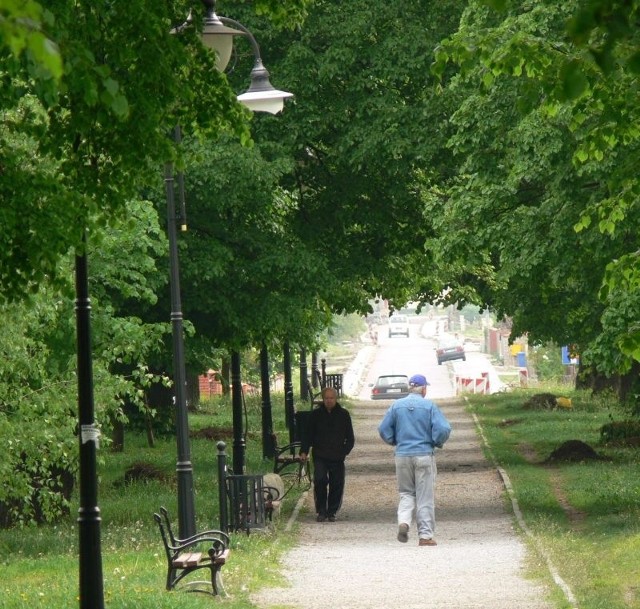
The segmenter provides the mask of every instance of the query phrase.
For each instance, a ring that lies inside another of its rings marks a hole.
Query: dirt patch
[[[170,482],[171,478],[167,473],[161,470],[154,465],[146,462],[135,462],[128,467],[125,471],[123,478],[115,482],[113,486],[123,486],[135,483],[147,483],[156,480],[165,483]]]
[[[233,438],[233,427],[221,427],[211,426],[204,428],[191,431],[190,437],[198,439],[205,439],[215,441],[223,439]]]
[[[531,396],[523,405],[524,409],[538,410],[547,409],[553,409],[557,407],[557,399],[555,395],[550,393],[542,393]]]
[[[565,513],[572,528],[577,529],[583,526],[587,514],[571,505],[564,490],[562,478],[558,472],[551,472],[550,479],[554,495],[559,504]]]
[[[628,437],[607,442],[607,445],[613,447],[619,447],[640,448],[640,437]]]
[[[552,452],[546,460],[546,463],[571,462],[579,462],[593,460],[606,460],[601,456],[589,445],[579,440],[570,440],[565,442]]]
[[[527,443],[520,443],[518,446],[518,451],[525,459],[529,463],[535,464],[539,462],[539,458],[538,454],[532,445]]]

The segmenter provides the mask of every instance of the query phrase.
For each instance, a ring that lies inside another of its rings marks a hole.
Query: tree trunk
[[[593,369],[585,367],[580,364],[575,384],[575,389],[589,389],[595,394],[608,390],[612,390],[621,402],[628,401],[638,391],[640,383],[640,363],[634,361],[630,371],[623,375],[613,375],[609,377],[599,373],[594,373]]]
[[[111,449],[112,452],[124,452],[125,430],[123,422],[119,420],[114,416],[112,416],[111,419],[112,430],[111,439],[112,440]]]

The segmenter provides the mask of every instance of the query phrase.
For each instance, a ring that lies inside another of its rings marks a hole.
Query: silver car
[[[388,336],[391,337],[398,335],[409,337],[409,333],[410,333],[408,320],[406,316],[402,315],[392,315],[389,319],[389,325]]]

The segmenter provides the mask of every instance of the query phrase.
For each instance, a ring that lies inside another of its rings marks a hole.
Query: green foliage
[[[71,475],[71,487],[77,466],[75,456],[77,445],[71,406],[75,401],[74,377],[70,371],[57,373],[59,356],[48,343],[50,328],[64,319],[65,311],[61,306],[55,312],[36,299],[27,306],[9,306],[2,308],[6,326],[0,341],[0,434],[5,444],[5,456],[0,465],[0,473],[5,482],[0,491],[0,523],[4,526],[16,524],[27,524],[33,521],[48,522],[56,519],[68,509],[69,488],[65,497],[58,485],[62,478]]]
[[[298,204],[295,196],[279,187],[278,181],[289,166],[285,161],[267,159],[258,145],[247,149],[228,137],[215,142],[200,143],[191,141],[185,144],[184,158],[190,167],[185,179],[188,231],[179,235],[182,297],[185,317],[193,323],[196,333],[187,343],[191,352],[203,355],[214,348],[243,350],[266,341],[270,344],[286,339],[308,345],[328,323],[331,296],[322,285],[326,270],[313,251],[291,228]],[[164,205],[164,198],[157,197],[159,209]]]
[[[481,319],[482,313],[479,307],[472,305],[466,305],[461,309],[461,313],[463,316],[466,322],[472,324],[479,321]]]
[[[6,481],[0,495],[0,501],[9,512],[0,517],[4,523],[56,520],[68,510],[68,497],[78,465],[77,410],[77,395],[75,327],[72,285],[59,283],[42,285],[39,292],[27,300],[3,305],[0,309],[7,326],[0,339],[0,435],[7,440],[7,455],[0,468]],[[122,406],[125,402],[145,409],[144,389],[159,378],[147,370],[149,359],[164,348],[164,336],[169,330],[169,323],[144,323],[131,312],[131,302],[154,301],[159,279],[154,258],[165,243],[151,204],[136,201],[128,204],[129,220],[116,222],[89,254],[96,272],[91,281],[92,303],[93,356],[96,400],[96,417],[105,435],[114,419],[126,420]],[[68,257],[60,262],[60,276],[70,281],[72,274],[72,260]],[[57,478],[64,479],[65,485],[58,485]]]
[[[624,443],[630,441],[637,443],[640,442],[640,421],[635,419],[631,420],[615,421],[604,424],[600,429],[600,441],[605,444],[612,443]]]
[[[451,302],[468,300],[488,305],[498,315],[511,317],[515,336],[527,332],[532,342],[578,343],[583,362],[605,375],[628,372],[637,341],[635,319],[638,290],[619,280],[633,265],[629,257],[638,248],[637,180],[636,173],[638,132],[634,118],[640,109],[634,91],[635,76],[625,69],[624,61],[603,72],[594,57],[568,35],[565,23],[585,8],[584,2],[554,4],[518,2],[503,3],[500,13],[487,8],[487,2],[471,2],[465,10],[457,32],[438,46],[433,71],[441,78],[442,94],[456,105],[450,123],[454,128],[447,146],[454,151],[454,175],[444,179],[425,175],[422,195],[436,230],[427,245],[436,252],[435,261],[448,288],[447,297]],[[610,49],[621,57],[629,50],[620,45]],[[612,25],[598,16],[596,27]]]
[[[449,156],[437,145],[445,135],[432,127],[447,110],[429,84],[427,69],[439,38],[454,30],[461,8],[458,2],[427,2],[373,3],[358,0],[346,3],[335,1],[313,3],[303,28],[293,36],[285,33],[259,32],[270,52],[269,67],[296,97],[277,125],[268,121],[256,121],[256,133],[262,141],[268,136],[271,148],[296,160],[294,170],[284,183],[298,192],[294,229],[304,243],[314,251],[326,273],[318,286],[332,296],[328,301],[333,312],[366,312],[370,298],[382,297],[401,307],[419,290],[422,279],[441,287],[432,273],[423,244],[429,223],[416,192],[416,174],[424,166],[446,167]]]
[[[39,3],[32,0],[3,0],[0,10],[0,46],[5,48],[16,58],[24,56],[30,75],[41,80],[54,79],[58,81],[62,74],[62,64],[58,46],[46,33],[46,28],[52,24],[53,15]]]
[[[556,344],[551,343],[547,345],[530,348],[529,353],[530,364],[533,368],[538,378],[542,381],[562,381],[565,371],[561,359],[561,349]]]
[[[308,13],[308,7],[312,5],[315,0],[287,0],[283,2],[280,0],[255,0],[255,11],[257,15],[268,17],[273,23],[281,27],[292,29],[296,27],[300,27]]]
[[[199,133],[215,133],[228,129],[247,139],[245,116],[223,76],[215,71],[213,58],[198,41],[193,30],[180,36],[170,34],[171,24],[184,19],[185,8],[140,0],[114,5],[110,2],[72,2],[61,0],[48,5],[46,12],[39,12],[38,5],[29,1],[35,26],[39,15],[47,22],[47,37],[59,46],[63,69],[58,85],[52,88],[49,80],[32,78],[32,55],[10,56],[9,69],[2,73],[4,94],[0,98],[4,119],[0,127],[3,172],[0,176],[0,192],[11,204],[3,207],[0,264],[0,297],[15,300],[57,274],[57,261],[73,246],[80,251],[85,228],[92,233],[124,209],[125,202],[156,180],[162,163],[173,155],[167,134],[178,121]],[[131,40],[147,41],[138,48]]]
[[[354,314],[349,315],[333,316],[333,323],[328,332],[333,342],[350,341],[359,341],[360,337],[366,330],[366,324],[361,316]]]

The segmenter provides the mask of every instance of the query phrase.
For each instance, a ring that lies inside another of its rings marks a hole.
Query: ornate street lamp
[[[176,434],[178,459],[176,464],[179,534],[182,539],[196,534],[193,480],[193,469],[190,456],[188,414],[186,400],[186,378],[184,349],[183,318],[180,291],[180,281],[177,236],[179,222],[182,231],[186,231],[186,221],[184,211],[183,173],[177,174],[180,197],[180,212],[176,213],[174,180],[172,163],[165,165],[165,188],[167,203],[167,211],[170,269],[171,310],[176,418]],[[216,67],[221,71],[227,66],[231,54],[234,36],[242,36],[249,39],[254,53],[254,66],[251,73],[251,83],[249,91],[237,97],[239,101],[254,111],[263,111],[275,114],[281,111],[286,98],[291,97],[291,93],[277,90],[270,84],[268,71],[263,66],[258,45],[250,31],[237,21],[215,15],[215,0],[201,0],[206,10],[203,22],[202,41],[207,47],[215,50],[217,58]],[[234,468],[244,468],[244,444],[239,440],[234,445]],[[242,438],[242,418],[236,414],[239,406],[234,406],[234,438]],[[191,12],[185,23],[171,31],[178,34],[193,24]],[[180,140],[180,130],[177,126],[173,136],[177,144]]]
[[[193,480],[193,470],[190,454],[188,415],[186,399],[186,373],[184,351],[183,318],[181,302],[179,263],[177,237],[177,224],[181,224],[181,230],[186,231],[186,221],[183,202],[184,201],[183,178],[182,173],[178,173],[178,181],[181,205],[179,214],[176,213],[174,180],[172,162],[165,165],[165,188],[167,204],[167,226],[169,245],[171,308],[172,339],[173,349],[173,375],[175,396],[176,420],[177,460],[176,468],[178,507],[179,537],[183,539],[196,534]],[[174,128],[174,142],[179,143],[181,138],[179,126]]]
[[[206,12],[203,21],[203,27],[201,37],[203,44],[216,52],[216,68],[223,73],[229,63],[233,48],[233,36],[241,35],[242,32],[224,25],[220,18],[215,14],[215,0],[202,0]]]
[[[78,517],[79,539],[79,603],[81,609],[104,609],[104,601],[100,527],[101,519],[98,504],[98,485],[96,457],[100,434],[95,419],[91,333],[90,302],[88,284],[88,265],[85,234],[82,247],[75,256],[76,324],[78,406],[79,465],[79,504]],[[168,164],[165,169],[170,257],[172,308],[171,314],[174,346],[174,382],[176,389],[178,456],[177,472],[180,536],[186,537],[195,532],[195,514],[193,504],[192,466],[190,460],[186,399],[182,317],[180,295],[175,203],[172,166]],[[252,35],[243,26],[240,32],[224,25],[215,13],[215,1],[201,0],[205,8],[202,36],[204,44],[217,52],[217,69],[224,70],[230,58],[234,36],[242,35],[250,39],[256,55],[256,64],[252,73],[252,86],[246,95],[251,94],[244,103],[260,103],[260,89],[271,105],[267,107],[252,106],[253,110],[275,112],[274,100],[292,96],[285,92],[277,92],[268,81],[268,74],[262,66],[257,45]],[[171,32],[178,33],[192,24],[191,14],[185,23]],[[179,188],[182,194],[182,175],[178,174]],[[184,231],[186,227],[183,213],[180,218]],[[179,128],[175,128],[175,137],[179,139]]]
[[[250,77],[250,85],[246,92],[236,97],[240,102],[254,112],[265,112],[276,114],[283,110],[285,98],[293,97],[292,93],[275,89],[269,79],[270,75],[263,64],[259,47],[255,38],[247,28],[235,20],[224,17],[220,17],[221,22],[235,26],[240,30],[250,42],[254,55],[254,64]]]

